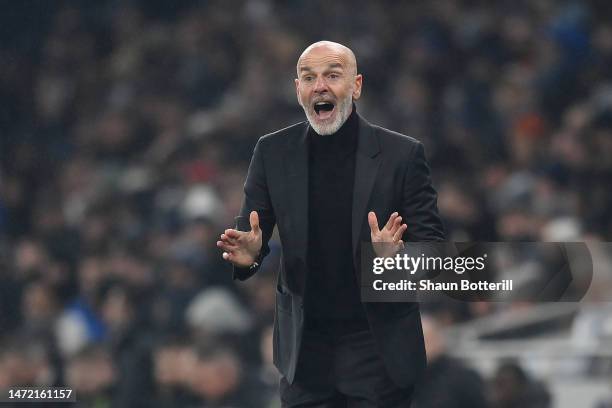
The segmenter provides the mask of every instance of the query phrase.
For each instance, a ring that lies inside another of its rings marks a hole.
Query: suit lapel
[[[292,214],[290,218],[294,224],[292,230],[295,241],[295,246],[298,250],[298,256],[306,261],[306,252],[308,244],[308,230],[307,226],[308,218],[308,153],[307,133],[309,128],[307,124],[297,137],[288,140],[288,153],[286,159],[287,180],[288,180],[286,191],[290,210]]]
[[[372,126],[366,120],[359,116],[359,125],[358,144],[356,157],[354,186],[353,193],[352,220],[352,235],[353,255],[356,256],[359,243],[360,235],[362,228],[367,216],[367,207],[370,197],[378,172],[381,162],[380,148],[377,137]]]

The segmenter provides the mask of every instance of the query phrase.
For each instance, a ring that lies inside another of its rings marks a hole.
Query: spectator
[[[78,405],[84,407],[91,406],[112,407],[114,386],[118,383],[117,371],[112,358],[112,354],[107,350],[101,347],[93,346],[83,350],[70,359],[68,363],[66,377],[66,386],[72,389],[75,394],[78,395]]]
[[[492,398],[494,406],[502,408],[548,408],[552,406],[552,400],[549,392],[543,383],[539,382],[528,377],[527,373],[515,362],[504,362],[498,367],[493,379]]]
[[[198,396],[204,407],[233,407],[262,406],[264,396],[261,391],[263,386],[250,371],[239,362],[237,354],[230,349],[212,344],[194,348],[195,358],[189,377],[189,382],[192,392]]]
[[[448,356],[446,348],[445,336],[439,322],[431,315],[423,315],[422,323],[428,362],[425,377],[418,386],[413,405],[417,408],[484,408],[488,407],[485,384],[477,373],[460,362]]]

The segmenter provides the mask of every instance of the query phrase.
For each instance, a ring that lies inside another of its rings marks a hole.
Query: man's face
[[[347,119],[352,110],[352,101],[360,98],[362,80],[362,76],[356,74],[356,67],[349,54],[345,50],[328,46],[319,46],[308,51],[298,60],[297,71],[298,77],[295,81],[298,101],[303,108],[310,124],[319,135],[329,135],[335,133]]]

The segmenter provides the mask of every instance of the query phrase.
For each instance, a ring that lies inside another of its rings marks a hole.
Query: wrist
[[[256,269],[260,266],[262,261],[261,257],[261,253],[259,250],[256,255],[255,254],[252,261],[248,267],[248,268],[252,270]]]

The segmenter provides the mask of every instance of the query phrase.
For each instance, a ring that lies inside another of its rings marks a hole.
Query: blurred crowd
[[[323,38],[343,43],[354,49],[364,81],[363,96],[356,109],[372,122],[412,136],[424,142],[439,195],[439,207],[450,239],[458,241],[608,241],[612,239],[612,30],[612,11],[602,0],[578,1],[537,0],[396,2],[384,1],[227,0],[31,1],[5,3],[0,20],[0,390],[12,385],[67,385],[74,389],[83,407],[276,407],[278,375],[272,365],[271,344],[278,242],[260,273],[245,283],[235,284],[215,245],[218,234],[231,225],[241,205],[243,181],[255,141],[262,135],[305,119],[292,85],[298,56],[307,45]],[[493,312],[481,306],[436,314],[428,340],[430,391],[417,407],[552,407],[548,390],[514,361],[503,362],[493,378],[485,378],[442,353],[440,326]],[[436,383],[451,391],[442,396]]]

